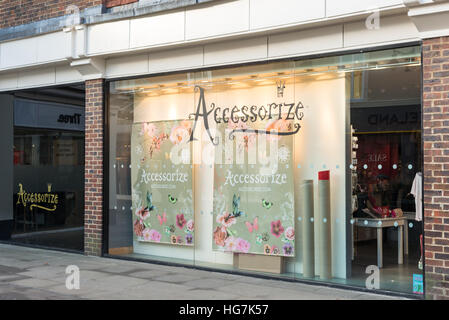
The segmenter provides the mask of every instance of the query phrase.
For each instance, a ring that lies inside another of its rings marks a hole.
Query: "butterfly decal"
[[[147,190],[147,197],[146,195],[147,201],[147,207],[148,211],[152,211],[156,209],[156,208],[152,203],[152,193],[149,193]]]
[[[174,197],[170,194],[168,194],[168,200],[171,204],[175,204],[176,203],[178,199]]]
[[[269,209],[273,206],[273,202],[266,201],[265,199],[262,199],[262,206],[266,209],[268,210]]]
[[[167,222],[167,219],[165,211],[162,216],[158,214],[157,217],[159,221],[160,225],[162,225]]]
[[[248,221],[245,222],[245,224],[249,232],[251,233],[254,231],[252,230],[257,230],[259,229],[258,222],[258,217],[256,217],[255,219],[254,217],[253,223],[252,223]]]

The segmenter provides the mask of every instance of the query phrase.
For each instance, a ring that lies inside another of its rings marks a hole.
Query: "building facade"
[[[394,293],[429,299],[449,299],[449,92],[449,1],[387,0],[346,1],[322,0],[312,2],[256,0],[101,0],[93,1],[8,1],[0,5],[0,102],[4,178],[1,182],[0,238],[9,242],[82,251],[86,254],[169,263],[200,268]]]

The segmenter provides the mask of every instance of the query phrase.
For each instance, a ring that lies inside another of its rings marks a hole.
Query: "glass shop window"
[[[110,82],[109,129],[109,254],[256,273],[298,279],[305,279],[419,294],[422,290],[421,229],[420,219],[421,128],[420,47],[410,47],[307,60],[296,60]],[[377,272],[375,282],[366,281],[371,269]]]

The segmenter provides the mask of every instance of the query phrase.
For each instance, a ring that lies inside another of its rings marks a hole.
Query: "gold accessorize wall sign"
[[[51,192],[52,184],[47,184],[48,189],[48,193],[28,193],[23,189],[23,185],[19,183],[19,189],[18,196],[17,205],[21,204],[25,207],[29,206],[29,208],[31,211],[35,208],[42,209],[51,212],[55,211],[57,209],[58,201],[58,195]]]

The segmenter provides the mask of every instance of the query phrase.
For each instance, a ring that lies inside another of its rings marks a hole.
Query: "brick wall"
[[[0,29],[29,23],[65,15],[66,8],[71,5],[76,5],[81,10],[90,7],[98,6],[103,4],[103,0],[7,0],[0,1]]]
[[[449,299],[449,36],[423,40],[423,126],[424,148],[424,231],[425,238],[424,242],[425,248],[425,282],[427,298],[432,299]]]
[[[86,92],[85,129],[85,222],[84,250],[86,255],[101,255],[102,247],[102,233],[103,179],[103,87],[103,79],[85,81],[85,88]]]
[[[109,8],[124,5],[137,2],[140,0],[105,0],[105,4],[106,8]]]

